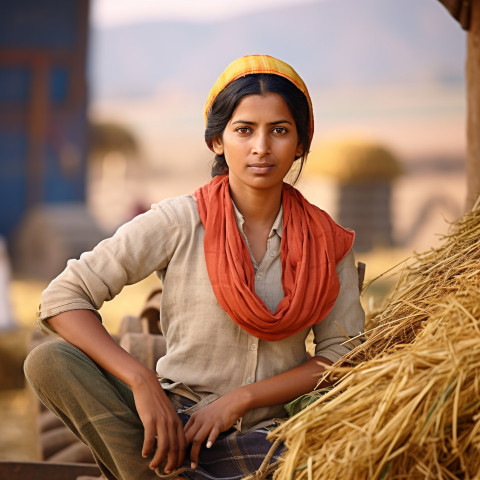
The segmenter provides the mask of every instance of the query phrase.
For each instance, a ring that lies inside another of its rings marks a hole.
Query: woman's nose
[[[270,152],[270,144],[269,139],[267,134],[262,133],[258,133],[254,138],[254,140],[252,148],[252,152],[256,155],[262,157],[268,155]]]

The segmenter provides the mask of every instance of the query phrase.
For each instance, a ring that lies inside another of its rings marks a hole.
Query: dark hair
[[[277,93],[284,99],[295,121],[299,142],[303,147],[303,152],[300,157],[300,169],[293,183],[298,180],[310,147],[310,115],[308,102],[304,94],[290,81],[283,77],[273,74],[251,74],[237,79],[225,87],[218,95],[214,101],[208,114],[205,132],[205,140],[209,145],[216,135],[222,135],[233,113],[241,99],[247,95],[256,94]],[[224,155],[216,155],[212,167],[212,177],[223,174],[228,173],[228,167]]]

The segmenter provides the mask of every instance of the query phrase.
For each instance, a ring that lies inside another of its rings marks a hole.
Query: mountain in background
[[[147,97],[170,92],[207,92],[226,65],[239,56],[251,53],[266,53],[290,62],[305,80],[311,91],[332,86],[356,86],[382,84],[454,84],[464,82],[465,32],[437,0],[325,0],[319,2],[240,16],[224,21],[199,23],[160,21],[97,29],[92,28],[90,48],[90,83],[93,100],[110,98]]]

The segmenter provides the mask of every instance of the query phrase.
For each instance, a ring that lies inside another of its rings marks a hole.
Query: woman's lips
[[[273,168],[273,164],[263,164],[257,163],[259,164],[252,164],[248,166],[249,169],[255,173],[263,174],[268,172]]]

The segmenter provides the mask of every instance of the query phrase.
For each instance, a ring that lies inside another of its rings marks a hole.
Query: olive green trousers
[[[148,468],[151,459],[141,457],[144,434],[144,429],[136,410],[133,395],[129,387],[101,368],[78,348],[62,340],[56,340],[42,344],[30,352],[25,362],[24,368],[27,379],[43,403],[58,416],[79,439],[89,446],[102,473],[108,480],[141,480],[158,479],[163,476],[160,468],[156,473]],[[262,428],[243,433],[232,428],[221,433],[211,448],[201,447],[199,466],[194,470],[190,469],[188,448],[180,476],[188,480],[240,480],[257,471],[270,456],[273,464],[283,452],[283,446],[273,447],[267,437],[269,430]],[[189,417],[187,412],[197,405],[193,401],[177,394],[168,392],[168,396],[181,421],[186,424]]]
[[[25,361],[24,370],[27,379],[43,403],[60,418],[77,437],[89,446],[98,465],[104,476],[110,480],[139,480],[158,479],[157,475],[148,466],[152,458],[143,458],[141,454],[144,433],[144,429],[136,410],[133,395],[129,387],[107,372],[103,370],[78,348],[62,340],[55,340],[41,344],[29,353]]]

